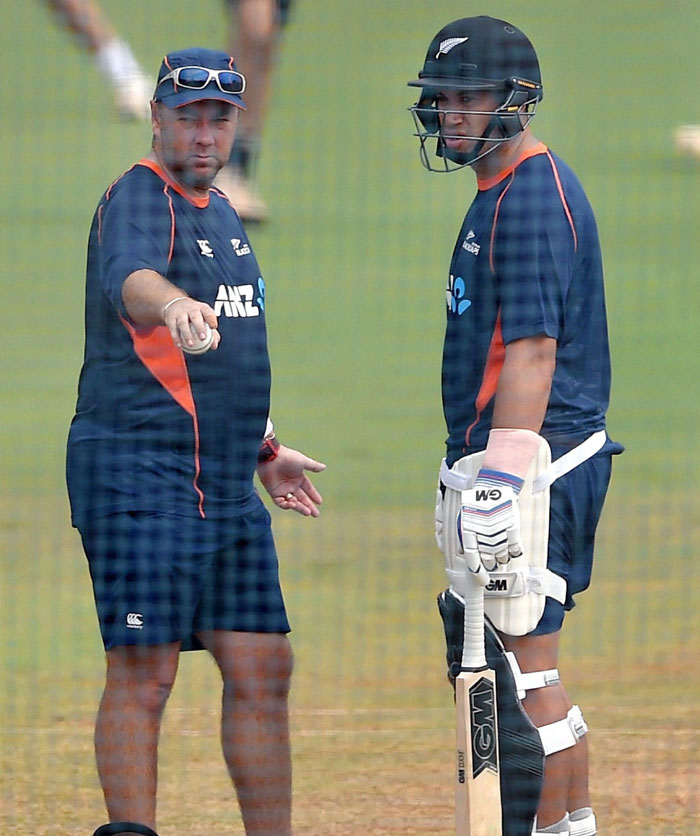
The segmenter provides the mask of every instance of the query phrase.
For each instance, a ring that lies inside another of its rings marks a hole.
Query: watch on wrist
[[[264,439],[259,449],[257,459],[258,464],[262,464],[267,463],[273,460],[277,457],[281,444],[274,435]]]

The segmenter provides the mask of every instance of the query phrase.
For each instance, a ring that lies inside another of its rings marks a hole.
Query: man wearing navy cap
[[[277,506],[315,518],[322,499],[304,471],[320,472],[324,465],[278,443],[269,416],[270,368],[266,336],[266,286],[239,217],[225,196],[210,185],[230,154],[239,110],[244,108],[245,79],[227,53],[196,48],[171,53],[163,59],[151,105],[153,136],[151,152],[115,181],[100,199],[90,232],[86,283],[85,354],[68,442],[67,477],[73,523],[80,533],[90,570],[107,664],[106,682],[96,722],[95,741],[97,765],[110,821],[94,834],[155,834],[157,745],[161,716],[175,679],[181,650],[206,649],[214,657],[223,677],[221,744],[249,836],[291,835],[291,777],[287,700],[292,664],[288,622],[278,576],[278,564],[268,513],[252,483],[255,472]]]

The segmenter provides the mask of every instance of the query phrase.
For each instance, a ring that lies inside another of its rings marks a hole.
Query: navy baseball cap
[[[237,70],[233,57],[222,51],[194,47],[168,53],[163,59],[159,72],[153,100],[162,103],[170,108],[175,108],[197,101],[209,99],[223,101],[245,110],[245,104],[241,96],[245,88],[245,77]]]

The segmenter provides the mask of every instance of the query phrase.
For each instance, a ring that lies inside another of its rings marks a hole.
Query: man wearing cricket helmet
[[[587,728],[580,709],[570,701],[557,672],[559,642],[565,614],[590,581],[595,531],[611,475],[611,456],[623,450],[605,434],[605,421],[611,379],[601,254],[594,214],[573,170],[532,134],[531,124],[544,91],[534,46],[518,28],[504,21],[482,16],[457,20],[444,27],[431,41],[421,72],[408,86],[419,88],[419,99],[412,108],[423,166],[432,171],[448,172],[471,166],[477,178],[477,193],[464,219],[449,270],[442,378],[443,406],[448,433],[436,504],[436,535],[446,559],[450,588],[439,597],[448,632],[448,662],[456,662],[448,621],[463,601],[468,577],[484,585],[486,613],[507,650],[514,655],[515,682],[527,713],[538,730],[546,759],[534,833],[594,836],[597,828],[588,789]]]

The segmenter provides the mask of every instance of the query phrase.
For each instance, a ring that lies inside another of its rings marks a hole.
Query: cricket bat
[[[465,596],[464,633],[462,669],[456,680],[456,782],[455,786],[456,836],[502,836],[502,819],[500,785],[500,769],[497,732],[498,728],[495,671],[487,667],[484,632],[484,589],[467,573],[467,592]]]

